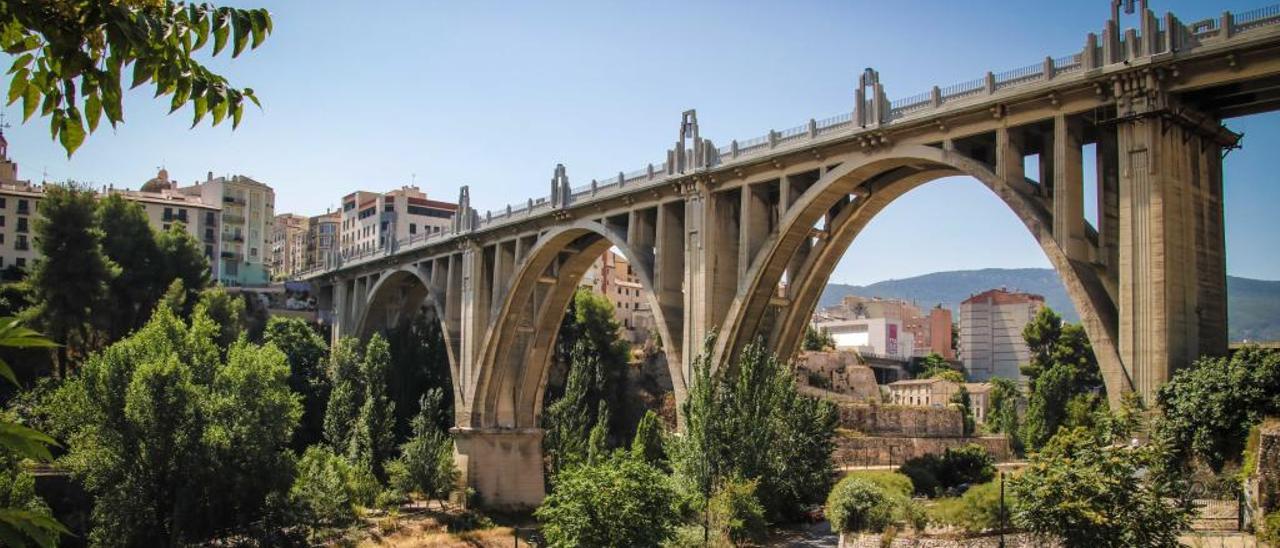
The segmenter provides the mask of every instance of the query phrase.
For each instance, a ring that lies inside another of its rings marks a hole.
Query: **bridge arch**
[[[628,261],[640,282],[666,350],[668,367],[676,394],[683,394],[684,385],[679,344],[655,295],[653,274],[638,252],[620,232],[595,221],[575,221],[542,234],[513,277],[510,287],[486,330],[478,360],[478,369],[469,419],[471,428],[539,429],[544,394],[561,322],[584,274],[601,255],[614,248]]]
[[[730,306],[715,347],[714,363],[725,365],[750,341],[762,336],[779,356],[790,357],[797,351],[805,329],[829,277],[858,234],[885,207],[914,188],[943,177],[968,176],[979,181],[1005,203],[1031,233],[1062,280],[1091,341],[1111,398],[1133,389],[1132,379],[1120,362],[1114,306],[1092,264],[1070,259],[1054,238],[1050,205],[1034,194],[1033,183],[1026,181],[1008,181],[994,173],[988,165],[955,151],[925,145],[898,145],[871,153],[857,153],[823,175],[800,196],[779,222],[779,228],[766,240],[752,262]],[[787,295],[779,309],[771,310],[779,284],[789,271]],[[815,237],[815,225],[824,224]]]
[[[456,340],[456,334],[452,333],[448,322],[444,321],[446,309],[439,290],[433,290],[429,279],[419,266],[411,264],[381,273],[369,289],[367,299],[355,324],[356,328],[353,333],[361,340],[366,340],[378,330],[390,328],[406,320],[421,307],[425,306],[435,317],[431,320],[438,324],[445,345],[456,408],[460,402],[456,399],[462,387],[459,375],[457,349],[449,342]]]

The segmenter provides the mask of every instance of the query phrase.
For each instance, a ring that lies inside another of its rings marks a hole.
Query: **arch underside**
[[[716,349],[715,364],[727,364],[751,340],[762,339],[777,355],[788,358],[796,354],[806,328],[830,276],[858,234],[885,207],[914,188],[943,177],[968,176],[978,180],[1004,202],[1026,226],[1064,282],[1097,355],[1111,397],[1133,389],[1130,377],[1121,365],[1116,342],[1116,309],[1094,265],[1069,259],[1052,235],[1052,223],[1047,204],[1035,194],[1033,184],[1025,181],[1011,183],[995,175],[987,165],[952,151],[922,146],[900,146],[881,153],[859,154],[824,175],[800,196],[753,261],[726,318]],[[778,286],[787,277],[783,298],[777,299]]]
[[[355,332],[360,340],[366,340],[376,332],[388,330],[410,319],[412,315],[424,309],[433,316],[430,320],[438,323],[446,351],[456,408],[462,403],[458,398],[462,387],[458,366],[458,352],[454,330],[445,319],[445,309],[440,289],[432,290],[426,275],[413,265],[382,274],[370,290],[368,299],[361,316],[357,321]]]
[[[612,248],[618,250],[629,262],[640,283],[662,340],[673,341],[670,325],[653,290],[653,274],[621,234],[597,222],[578,222],[543,234],[516,272],[510,288],[489,325],[478,357],[479,371],[469,421],[471,427],[539,428],[545,390],[554,357],[559,328],[582,278],[596,260]],[[668,349],[668,364],[675,386],[683,387],[679,349]]]

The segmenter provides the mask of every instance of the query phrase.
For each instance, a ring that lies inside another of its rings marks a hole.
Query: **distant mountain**
[[[924,308],[940,305],[958,311],[960,302],[972,295],[992,288],[1001,288],[1038,294],[1045,297],[1047,305],[1057,311],[1068,321],[1077,322],[1078,316],[1056,271],[1049,269],[991,269],[939,272],[903,279],[882,281],[865,286],[828,284],[819,303],[823,307],[839,303],[844,296],[852,294],[868,297],[896,298],[911,301]],[[1280,339],[1280,281],[1268,281],[1228,276],[1228,329],[1231,341],[1252,340],[1272,341]]]

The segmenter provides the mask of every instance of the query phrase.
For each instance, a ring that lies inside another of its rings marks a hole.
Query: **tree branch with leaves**
[[[261,107],[251,87],[238,89],[196,59],[194,55],[212,41],[212,56],[216,56],[229,46],[232,58],[261,45],[273,29],[272,17],[266,9],[241,9],[169,0],[8,0],[0,3],[0,49],[15,58],[8,72],[11,77],[6,104],[22,101],[24,123],[36,113],[49,118],[51,138],[58,140],[70,157],[84,141],[87,133],[94,133],[104,115],[113,128],[123,121],[122,82],[128,69],[131,89],[150,83],[157,98],[170,95],[170,113],[193,104],[193,127],[210,114],[214,127],[230,116],[234,128],[240,124],[246,99]]]

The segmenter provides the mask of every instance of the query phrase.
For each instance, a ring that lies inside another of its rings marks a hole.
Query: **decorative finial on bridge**
[[[680,127],[679,136],[674,149],[668,153],[668,172],[683,173],[687,167],[699,167],[704,166],[702,140],[699,135],[696,113],[696,109],[690,109],[683,112]]]
[[[855,94],[855,100],[854,121],[861,127],[876,127],[889,121],[889,104],[882,85],[879,80],[879,73],[868,66],[859,77],[859,84]]]
[[[476,214],[470,203],[469,190],[469,186],[463,185],[460,189],[457,212],[455,214],[453,221],[453,232],[458,233],[471,231],[475,226]]]
[[[550,203],[552,208],[563,207],[568,207],[572,192],[571,187],[568,179],[565,166],[557,163],[552,180],[551,197]]]

